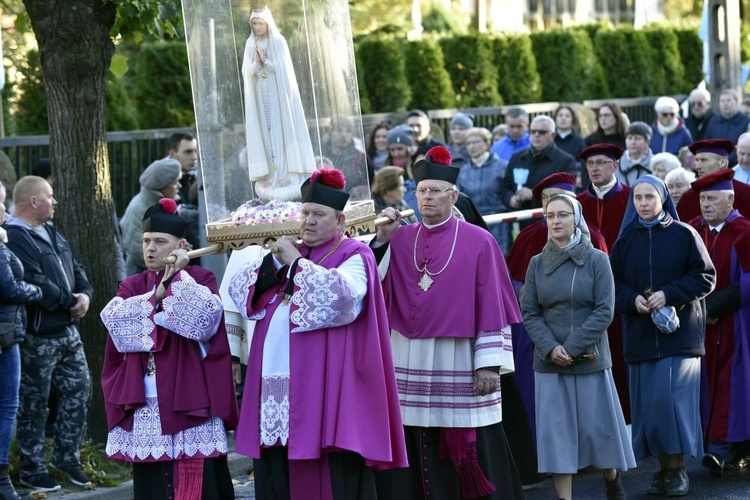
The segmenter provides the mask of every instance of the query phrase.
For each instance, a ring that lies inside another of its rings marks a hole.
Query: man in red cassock
[[[695,142],[688,148],[695,156],[695,167],[700,178],[720,170],[730,170],[729,157],[735,148],[731,141],[723,139],[708,139]],[[698,192],[692,188],[683,193],[677,206],[678,215],[683,222],[689,222],[693,219],[701,216],[701,208]],[[735,195],[734,199],[735,207],[743,216],[750,217],[750,186],[733,179],[731,183]]]
[[[629,198],[630,187],[620,182],[615,176],[623,150],[615,145],[600,143],[586,148],[578,156],[586,167],[591,182],[587,189],[576,197],[583,207],[583,216],[590,228],[597,228],[604,237],[608,248],[611,249],[617,239]],[[619,311],[615,310],[614,319],[608,330],[608,334],[612,358],[612,370],[621,406],[626,422],[630,424],[630,404],[627,371],[623,356],[622,329]]]
[[[707,319],[704,366],[703,416],[708,452],[701,463],[716,475],[729,475],[750,472],[750,424],[747,417],[747,408],[750,403],[750,353],[747,342],[750,337],[750,304],[747,299],[750,295],[750,221],[733,208],[735,197],[732,183],[734,172],[729,169],[722,169],[699,178],[691,184],[692,188],[699,196],[702,215],[689,222],[700,234],[709,252],[716,271],[716,288],[706,299]]]

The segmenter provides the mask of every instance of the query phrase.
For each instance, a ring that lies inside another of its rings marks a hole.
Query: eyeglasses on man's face
[[[455,189],[451,188],[444,189],[432,188],[418,188],[415,193],[419,196],[424,196],[428,194],[433,197],[438,196],[446,192],[451,192]]]
[[[549,212],[545,214],[544,213],[544,218],[548,221],[552,221],[556,218],[561,221],[567,219],[573,215],[571,212],[567,212],[563,211],[561,212]]]
[[[606,165],[610,164],[614,162],[614,160],[590,160],[585,163],[586,167],[602,167]]]
[[[529,132],[532,135],[538,135],[543,136],[549,133],[550,132],[549,130],[539,129],[530,129]]]

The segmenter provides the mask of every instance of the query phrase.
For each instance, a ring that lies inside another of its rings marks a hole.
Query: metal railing
[[[168,141],[171,134],[185,130],[174,128],[107,133],[107,137],[113,192],[118,214],[122,215],[130,200],[140,189],[138,179],[142,171],[152,162],[165,156],[169,148]],[[1,137],[0,147],[10,158],[19,177],[30,174],[33,165],[40,159],[49,156],[49,136],[40,136]],[[654,118],[653,105],[658,97],[643,97],[641,98],[586,101],[580,105],[583,131],[585,135],[596,126],[593,111],[605,102],[617,102],[632,121],[640,120],[650,124]],[[461,109],[475,116],[475,125],[491,129],[503,122],[503,114],[516,105],[492,107]],[[398,124],[404,122],[407,112],[363,115],[363,126],[366,136],[373,125],[383,121]],[[427,110],[435,128],[441,131],[448,131],[450,120],[458,109]],[[556,102],[519,105],[532,117],[541,114],[551,115],[561,103]],[[686,95],[674,95],[679,102],[685,99]]]

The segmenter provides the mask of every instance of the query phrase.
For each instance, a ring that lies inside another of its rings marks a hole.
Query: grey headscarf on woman
[[[582,206],[578,200],[570,195],[560,193],[552,196],[548,201],[547,206],[553,201],[557,200],[561,200],[570,205],[573,211],[576,229],[569,243],[562,249],[567,249],[577,244],[580,240],[583,233],[590,239],[590,232],[582,213]]]

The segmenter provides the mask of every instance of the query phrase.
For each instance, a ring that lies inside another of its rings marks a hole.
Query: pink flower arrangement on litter
[[[302,203],[298,202],[290,202],[278,200],[272,200],[267,203],[255,197],[239,207],[231,213],[233,226],[266,224],[299,221]]]

